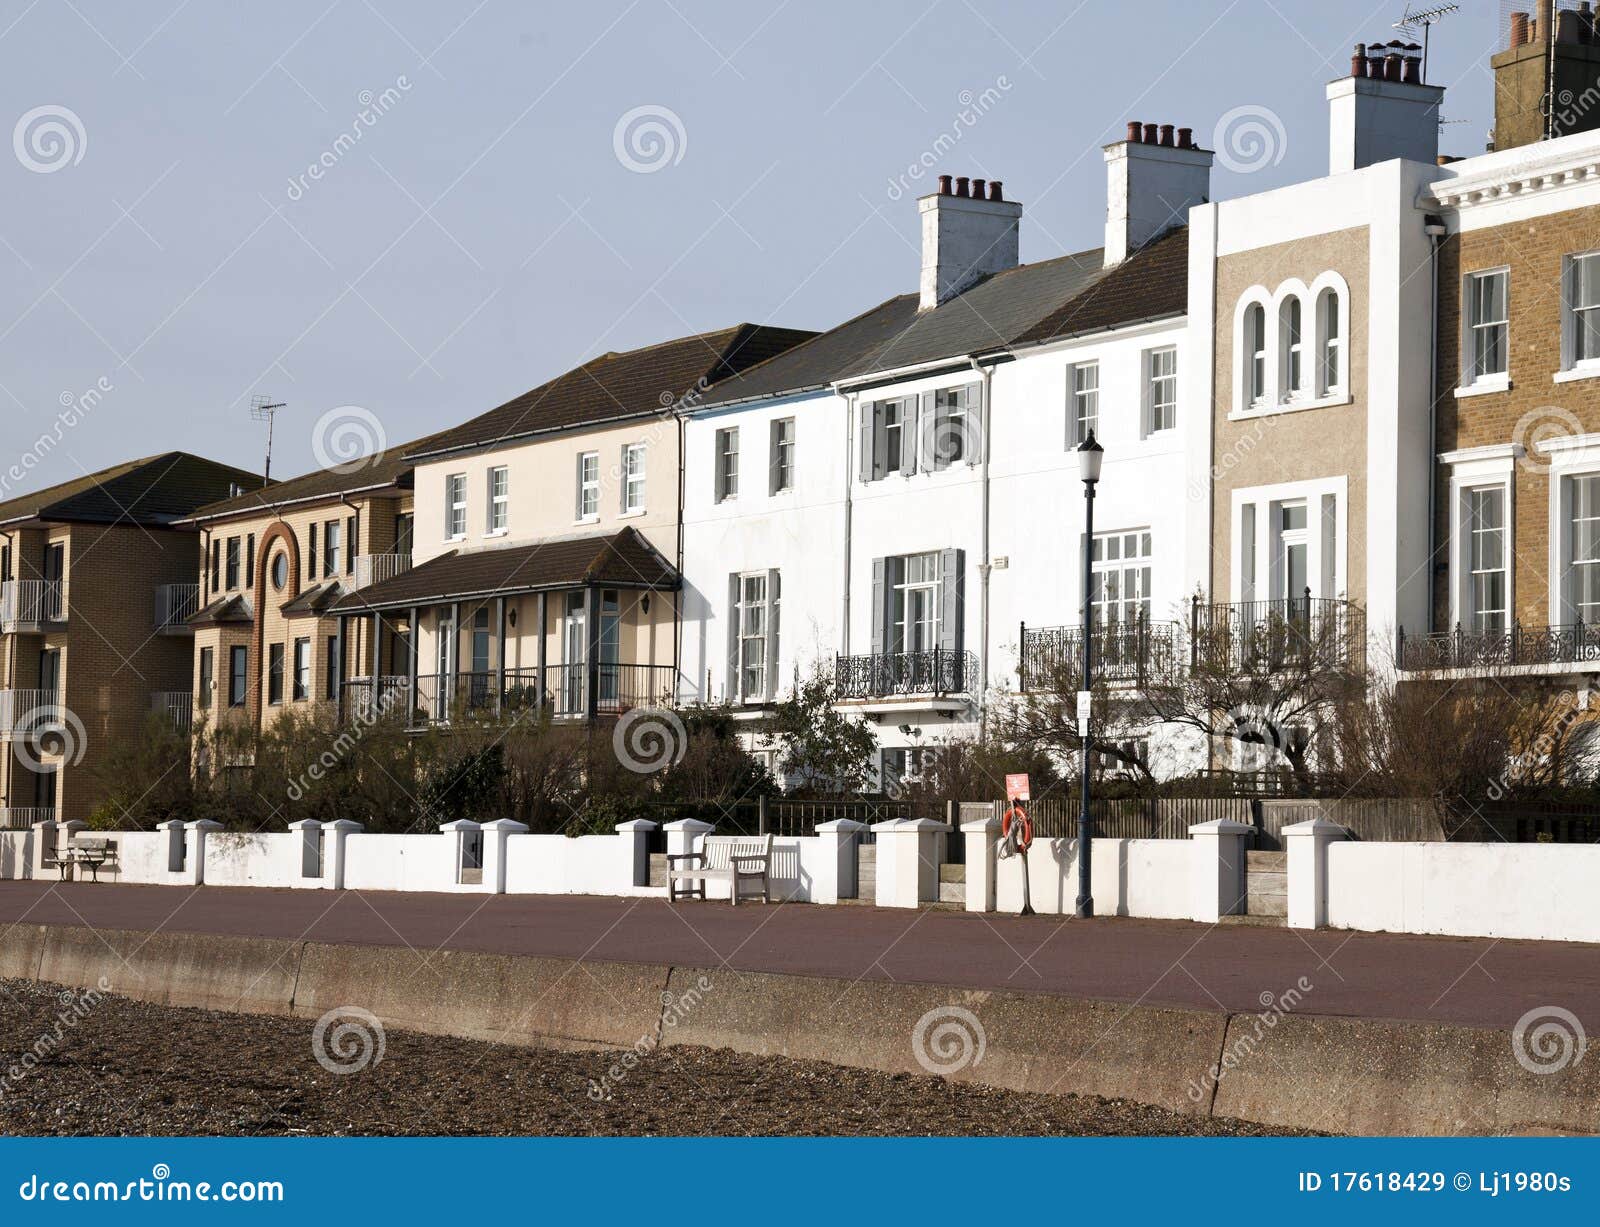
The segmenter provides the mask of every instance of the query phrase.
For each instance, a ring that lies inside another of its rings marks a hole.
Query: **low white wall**
[[[1430,934],[1600,942],[1600,847],[1577,844],[1394,843],[1338,841],[1327,846],[1327,923],[1329,927]]]
[[[29,830],[0,831],[0,879],[19,879],[32,877],[32,842],[33,832]]]
[[[300,832],[239,833],[211,831],[206,838],[204,880],[207,885],[279,887],[301,886],[318,879],[305,879],[302,870],[302,859],[305,840]]]
[[[166,884],[184,880],[184,875],[171,873],[168,868],[170,841],[166,831],[141,831],[137,832],[118,832],[110,836],[116,840],[118,848],[116,880],[129,883]]]
[[[1178,919],[1194,919],[1193,857],[1200,853],[1194,840],[1161,839],[1137,840],[1099,838],[1093,841],[1091,885],[1096,915]],[[1077,893],[1077,839],[1039,839],[1027,854],[1032,907],[1041,914],[1071,914],[1075,909]],[[1022,858],[1013,856],[997,862],[996,905],[999,912],[1019,912],[1022,905]]]
[[[573,837],[556,834],[514,834],[507,837],[506,886],[507,894],[580,894],[641,896],[666,894],[664,888],[634,887],[634,840],[632,835],[593,835]]]
[[[355,890],[478,892],[485,888],[480,884],[463,884],[458,881],[458,846],[456,838],[449,834],[381,834],[353,833],[346,840],[345,888]]]

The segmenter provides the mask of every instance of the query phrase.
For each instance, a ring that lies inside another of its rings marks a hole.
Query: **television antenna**
[[[286,402],[274,402],[270,396],[265,394],[258,394],[252,397],[250,408],[250,415],[253,420],[267,422],[267,440],[264,475],[264,485],[270,484],[270,473],[275,416],[278,411],[286,407]]]
[[[1416,27],[1421,26],[1422,53],[1422,81],[1426,84],[1429,40],[1431,26],[1446,17],[1459,12],[1460,5],[1456,3],[1445,3],[1425,7],[1408,4],[1402,18],[1392,24],[1392,28],[1410,37],[1416,37]]]

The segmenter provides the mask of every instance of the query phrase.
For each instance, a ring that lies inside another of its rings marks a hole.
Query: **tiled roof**
[[[659,590],[675,589],[681,583],[676,569],[631,526],[615,534],[538,542],[526,545],[444,554],[392,579],[353,592],[334,604],[334,611],[346,614],[492,596],[580,586],[590,583]]]
[[[1183,315],[1187,312],[1188,227],[1180,225],[1153,240],[1014,340],[1021,345],[1080,335],[1139,322]]]
[[[235,484],[260,484],[260,476],[184,452],[171,452],[128,462],[0,503],[0,523],[12,523],[36,519],[107,524],[172,525],[204,504],[225,496]]]
[[[661,413],[707,387],[816,335],[812,332],[742,324],[727,329],[678,339],[629,352],[604,354],[468,422],[407,451],[410,458],[417,459],[457,449],[499,444],[544,432]]]

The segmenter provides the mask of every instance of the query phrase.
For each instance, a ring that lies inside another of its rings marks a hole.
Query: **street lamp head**
[[[1081,479],[1086,483],[1091,485],[1099,481],[1104,451],[1091,431],[1077,450]]]

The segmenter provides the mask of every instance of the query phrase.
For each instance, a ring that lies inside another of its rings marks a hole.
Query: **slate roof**
[[[247,623],[253,621],[250,605],[247,598],[239,594],[234,594],[216,599],[199,611],[187,621],[190,626],[202,626],[226,624]]]
[[[225,496],[237,484],[261,485],[261,476],[185,452],[170,452],[127,462],[0,503],[0,524],[40,520],[109,524],[122,523],[161,527],[176,524],[198,507]]]
[[[1188,228],[1180,225],[1157,237],[1015,339],[1017,345],[1038,343],[1151,320],[1181,316],[1187,312]]]
[[[349,613],[574,587],[591,583],[639,589],[672,590],[681,582],[676,569],[631,526],[613,535],[596,535],[475,551],[446,553],[394,578],[350,593],[333,605],[335,612]]]
[[[711,385],[816,335],[810,331],[741,324],[726,329],[677,339],[636,350],[601,355],[407,452],[413,460],[454,450],[499,444],[550,431],[659,414]]]
[[[281,613],[287,616],[306,614],[319,615],[327,611],[343,596],[345,591],[341,580],[334,579],[315,585],[302,591],[298,596],[281,607]]]

